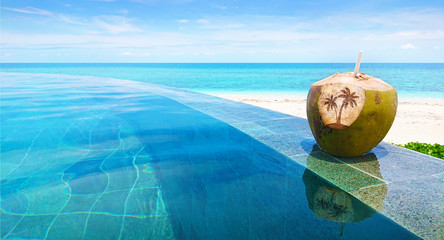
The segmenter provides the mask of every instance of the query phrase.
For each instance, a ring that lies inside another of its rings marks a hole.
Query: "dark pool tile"
[[[281,134],[253,135],[249,135],[257,140],[275,149],[281,153],[287,156],[293,156],[297,155],[310,154],[314,149],[318,150],[319,149],[316,144],[315,140],[311,137],[303,134],[293,133],[289,133],[287,134]]]
[[[296,134],[300,136],[303,135],[306,137],[312,137],[311,133],[309,129],[308,121],[305,119],[298,117],[290,117],[288,118],[271,120],[267,121],[263,121],[262,119],[258,119],[253,122],[257,124],[257,125],[265,127],[270,130],[276,133],[281,134]]]
[[[298,129],[291,126],[286,128],[285,125],[279,126],[281,121],[285,122],[286,120],[273,120],[275,121],[270,121],[258,123],[257,122],[241,123],[236,123],[231,125],[254,138],[288,156],[301,154],[304,153],[309,153],[313,145],[316,144],[311,135],[304,130]]]
[[[328,154],[323,152],[319,150],[316,150],[307,155],[292,156],[291,159],[306,167],[321,177],[343,190],[347,192],[371,186],[379,185],[385,183],[379,179],[365,173],[357,169],[351,167],[343,163],[338,161],[333,157]]]
[[[387,194],[387,186],[384,182],[382,184],[366,187],[349,191],[349,193],[373,209],[377,212],[381,212],[384,206],[384,201]]]
[[[310,154],[299,154],[301,155],[297,155],[289,156],[290,159],[300,165],[304,167],[308,166],[307,165],[307,159],[309,155]]]
[[[385,143],[381,143],[369,153],[358,157],[348,158],[337,158],[347,163],[368,173],[383,179],[388,182],[412,179],[419,179],[425,176],[429,176],[444,172],[444,161],[406,149]]]
[[[180,102],[193,109],[209,115],[230,124],[257,121],[265,121],[289,118],[294,118],[293,116],[262,108],[239,102],[232,101],[200,93],[195,96],[193,92],[187,92],[186,97],[175,92],[172,94],[168,94],[167,97]]]
[[[444,207],[443,203],[444,195],[444,180],[438,177],[425,177],[416,181],[411,179],[394,182],[387,184],[387,194],[385,198],[382,213],[396,222],[425,239],[438,239],[444,236]]]
[[[298,155],[305,153],[304,148],[303,150],[302,142],[304,139],[295,134],[271,134],[269,135],[253,136],[254,138],[267,145],[275,149],[279,152],[287,156]]]
[[[335,157],[337,160],[345,164],[347,164],[353,167],[365,172],[374,177],[382,180],[387,181],[383,176],[381,172],[380,163],[376,157],[374,153],[368,153],[357,157],[350,157],[346,158],[340,157]]]
[[[230,124],[230,125],[247,134],[251,136],[252,137],[256,137],[270,135],[276,134],[277,133],[263,126],[257,124],[253,122],[241,122],[239,123],[234,123]]]
[[[297,128],[297,119],[287,119],[282,119],[278,120],[264,121],[257,122],[241,123],[231,124],[236,128],[247,134],[257,140],[275,149],[286,156],[298,155],[306,153],[310,153],[313,147],[316,143],[310,133],[303,129]]]
[[[288,118],[292,116],[281,113],[269,110],[246,104],[234,102],[230,104],[212,102],[214,103],[191,103],[185,104],[188,106],[196,110],[228,123],[249,122],[259,120],[265,121],[286,118]]]

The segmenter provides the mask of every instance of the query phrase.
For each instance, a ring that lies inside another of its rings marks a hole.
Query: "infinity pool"
[[[141,83],[113,79],[59,75],[2,74],[1,111],[1,237],[7,239],[270,239],[416,239],[415,235],[374,210],[309,169],[231,125],[172,99],[171,95],[188,99],[203,107],[219,108],[204,98],[200,99],[199,94]],[[319,164],[322,160],[315,145],[309,155],[302,155],[308,165]],[[265,119],[275,113],[264,111],[261,118]],[[225,117],[238,114],[225,110]]]

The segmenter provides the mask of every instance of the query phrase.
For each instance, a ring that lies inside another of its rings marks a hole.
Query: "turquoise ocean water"
[[[338,72],[349,72],[354,70],[354,63],[242,63],[55,63],[1,63],[0,68],[1,72],[42,73],[97,76],[139,81],[159,84],[203,92],[222,92],[253,93],[269,92],[305,95],[312,83]],[[394,86],[397,90],[401,101],[409,98],[443,102],[444,98],[444,63],[362,63],[360,71],[372,76],[380,78]]]

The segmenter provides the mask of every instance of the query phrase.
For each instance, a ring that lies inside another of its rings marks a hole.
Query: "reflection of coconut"
[[[317,142],[321,149],[333,155],[350,157],[360,155],[369,151],[377,145],[384,138],[391,126],[395,117],[397,106],[397,94],[395,89],[390,85],[379,79],[360,73],[356,77],[351,73],[338,73],[313,84],[310,89],[307,101],[307,116],[311,130]]]
[[[312,151],[307,158],[307,168],[312,171],[306,175],[314,175],[317,177],[309,177],[308,180],[304,173],[304,180],[307,188],[314,188],[306,185],[317,185],[316,190],[322,186],[329,186],[336,189],[338,188],[327,182],[331,182],[338,186],[346,186],[350,185],[350,180],[348,177],[336,174],[342,170],[343,164],[336,161],[332,161],[330,157],[321,151],[319,149],[317,145],[313,145]],[[387,194],[387,187],[384,183],[379,185],[357,189],[349,192],[349,193],[357,198],[368,206],[379,212],[382,210],[385,197]],[[373,176],[383,180],[378,159],[374,153],[370,153],[357,157],[347,158],[347,163],[368,173]],[[341,195],[346,193],[338,189],[337,193],[341,191]],[[341,198],[335,196],[336,202]],[[322,184],[317,182],[322,181]],[[322,178],[326,180],[326,181],[320,179]]]
[[[321,218],[326,219],[337,222],[353,222],[353,207],[351,199],[346,193],[337,189],[327,186],[323,186],[315,193],[315,197],[313,205],[313,211],[317,216]]]
[[[314,213],[318,217],[332,221],[344,223],[361,221],[373,215],[375,212],[370,208],[355,198],[338,188],[332,185],[321,178],[308,169],[306,169],[303,175],[303,181],[305,185],[307,198],[309,207]]]

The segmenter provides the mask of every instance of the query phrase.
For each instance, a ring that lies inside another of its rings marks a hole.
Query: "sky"
[[[0,7],[1,14],[0,37],[1,46],[0,62],[198,62],[354,62],[360,49],[364,51],[363,62],[444,62],[444,1],[428,0],[357,0],[353,1],[331,0],[218,0],[27,0],[2,0]]]

